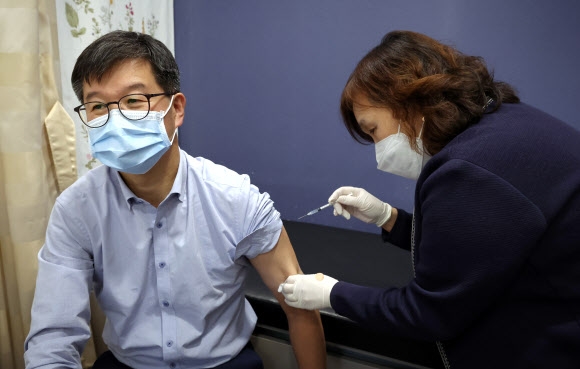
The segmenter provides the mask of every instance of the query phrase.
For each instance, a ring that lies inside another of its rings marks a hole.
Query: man
[[[93,368],[262,368],[261,361],[248,342],[257,318],[244,296],[243,283],[248,267],[253,266],[276,297],[287,316],[292,345],[300,368],[325,368],[325,344],[319,313],[290,308],[276,289],[289,275],[301,272],[289,239],[268,195],[251,185],[248,178],[202,158],[193,158],[178,148],[177,130],[183,123],[186,98],[179,90],[179,71],[171,52],[160,42],[149,36],[133,32],[115,31],[96,40],[79,56],[72,74],[73,89],[83,104],[75,109],[88,128],[91,151],[104,165],[89,172],[59,196],[52,212],[45,243],[39,254],[39,270],[32,312],[31,329],[25,343],[26,368],[79,368],[81,352],[89,336],[89,293],[92,287],[107,318],[103,336],[110,350],[98,359]]]

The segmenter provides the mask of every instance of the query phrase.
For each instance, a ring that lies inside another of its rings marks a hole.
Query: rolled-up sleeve
[[[243,256],[251,259],[274,248],[278,241],[283,224],[279,213],[274,207],[274,203],[267,192],[261,193],[257,187],[249,183],[249,178],[246,177],[245,185],[242,186],[243,196],[242,205],[243,213],[238,216],[243,220],[241,224],[241,230],[243,237],[236,247],[236,259]]]

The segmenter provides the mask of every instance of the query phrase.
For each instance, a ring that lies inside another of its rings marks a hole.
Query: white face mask
[[[416,180],[419,176],[424,165],[431,157],[424,152],[423,146],[421,138],[422,128],[417,139],[417,145],[422,152],[418,152],[412,149],[409,142],[409,137],[400,131],[400,124],[398,133],[388,136],[382,140],[375,144],[377,167],[380,170],[411,179]]]

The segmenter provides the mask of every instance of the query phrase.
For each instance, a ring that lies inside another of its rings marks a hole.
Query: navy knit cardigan
[[[339,281],[331,292],[331,305],[337,313],[372,328],[415,339],[437,341],[443,358],[451,368],[580,368],[580,132],[555,118],[523,103],[502,105],[499,110],[484,117],[455,138],[427,162],[417,182],[415,195],[414,228],[411,214],[401,210],[391,233],[383,232],[384,241],[412,251],[415,278],[404,288],[370,288]]]

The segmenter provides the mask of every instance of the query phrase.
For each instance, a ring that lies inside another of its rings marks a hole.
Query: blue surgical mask
[[[102,163],[107,166],[118,171],[133,174],[143,174],[149,171],[172,145],[177,129],[170,141],[164,123],[164,117],[172,106],[173,96],[167,111],[150,111],[145,118],[138,120],[131,120],[122,115],[118,109],[111,110],[109,120],[103,127],[89,129],[89,141],[92,155]],[[123,111],[130,119],[133,115],[137,118],[142,116],[143,112]],[[91,125],[98,125],[97,120],[107,120],[107,115],[96,119]]]

